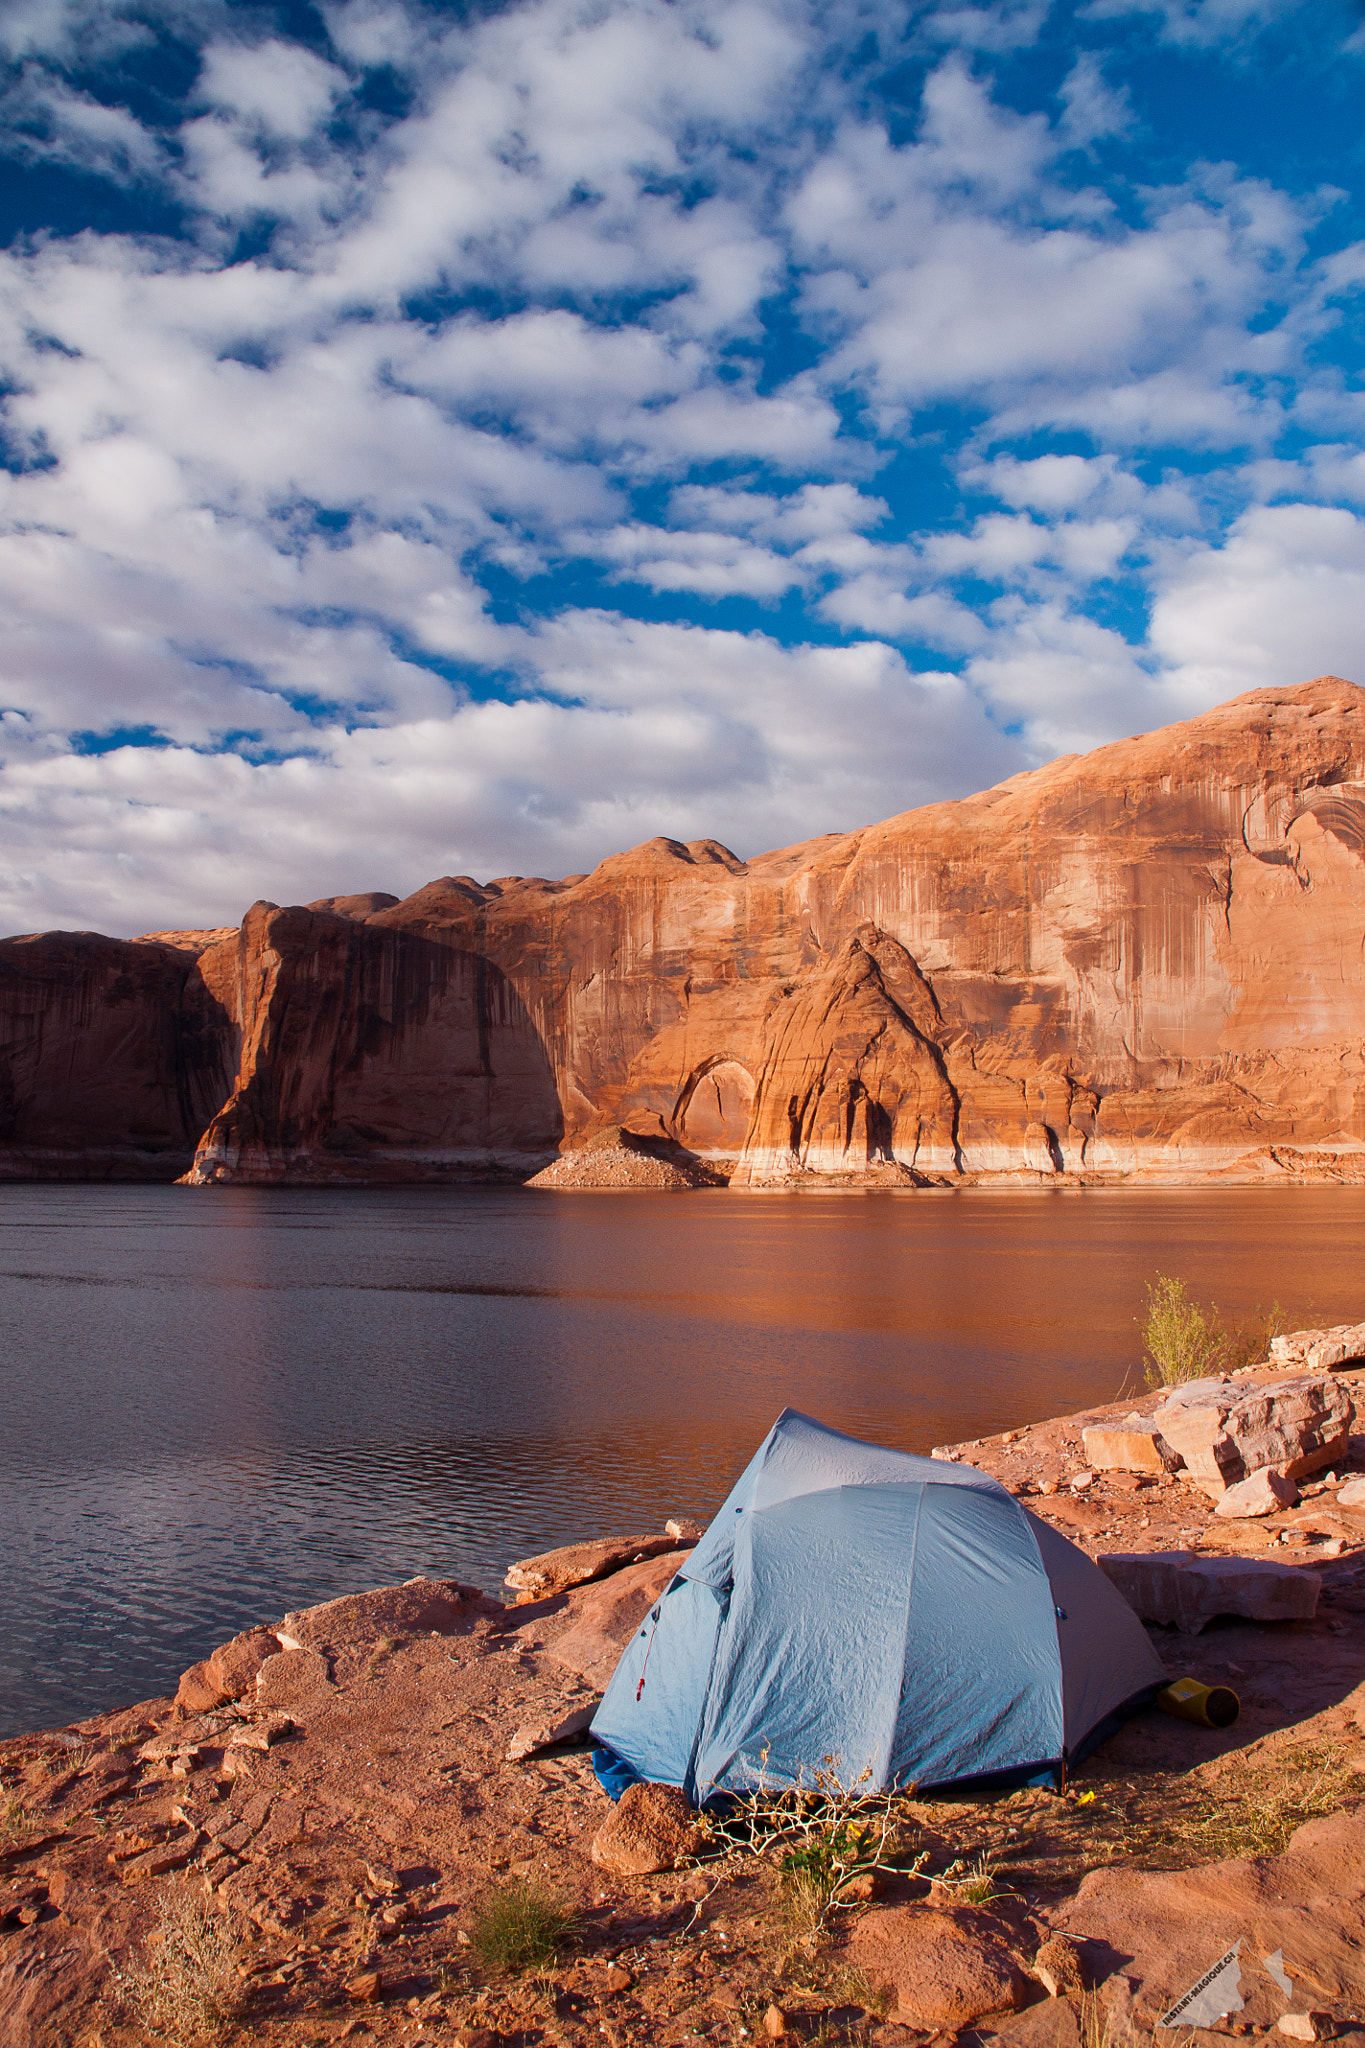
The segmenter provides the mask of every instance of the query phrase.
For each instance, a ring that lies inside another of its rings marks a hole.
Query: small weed
[[[995,1880],[995,1863],[988,1851],[983,1849],[972,1861],[955,1860],[936,1878],[936,1882],[950,1888],[961,1902],[982,1906],[1004,1896],[1013,1896],[1006,1887],[998,1886]]]
[[[1124,2031],[1117,2026],[1111,2011],[1095,1994],[1086,1992],[1082,1996],[1077,2016],[1080,2048],[1117,2048]]]
[[[569,1905],[548,1890],[526,1881],[503,1887],[487,1895],[480,1908],[470,1935],[473,1953],[487,1967],[504,1975],[553,1964],[574,1940],[578,1930],[577,1915]]]
[[[734,1797],[722,1815],[703,1817],[703,1827],[710,1843],[726,1851],[775,1859],[787,1898],[788,1916],[799,1936],[812,1937],[823,1925],[827,1915],[857,1878],[890,1869],[906,1832],[914,1827],[909,1815],[910,1790],[885,1789],[871,1794],[866,1789],[870,1771],[848,1784],[840,1777],[838,1757],[827,1757],[809,1782],[769,1789],[762,1776],[752,1790]],[[905,1871],[916,1875],[926,1857],[922,1853]]]
[[[166,2035],[178,2043],[187,2039],[218,2040],[244,2007],[246,1995],[240,1966],[245,1951],[230,1923],[189,1887],[179,1884],[166,1889],[157,1922],[140,1961],[128,1969],[125,1993],[138,2021],[154,2034]]]
[[[6,1845],[21,1841],[33,1831],[37,1824],[19,1800],[10,1797],[0,1809],[0,1842]]]
[[[1259,1309],[1232,1325],[1226,1322],[1215,1304],[1204,1308],[1190,1299],[1184,1281],[1169,1275],[1159,1275],[1147,1288],[1147,1312],[1141,1320],[1146,1384],[1149,1388],[1177,1387],[1190,1381],[1238,1369],[1266,1357],[1270,1341],[1280,1328],[1284,1317],[1277,1302],[1267,1314]]]

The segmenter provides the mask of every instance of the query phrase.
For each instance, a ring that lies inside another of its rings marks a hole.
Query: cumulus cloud
[[[442,869],[563,871],[654,832],[727,837],[743,851],[861,822],[1249,686],[1352,665],[1365,491],[1365,411],[1348,373],[1345,314],[1365,275],[1325,154],[1320,190],[1259,134],[1234,162],[1169,124],[1129,56],[1135,21],[1164,41],[1161,64],[1239,64],[1290,12],[1279,0],[1090,0],[1079,22],[1037,0],[872,10],[852,0],[535,0],[460,12],[411,0],[329,0],[313,23],[222,0],[16,0],[0,20],[0,141],[17,170],[100,181],[101,226],[74,202],[0,249],[0,806],[9,872],[0,919],[132,928],[233,916],[247,899],[414,885]]]
[[[1151,639],[1185,702],[1200,704],[1281,680],[1287,674],[1365,676],[1365,519],[1345,508],[1304,504],[1256,507],[1237,521],[1225,540],[1173,559],[1161,577],[1152,612]]]

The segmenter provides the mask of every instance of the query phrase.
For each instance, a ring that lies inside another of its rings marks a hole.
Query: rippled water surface
[[[509,1560],[586,1534],[658,1526],[670,1512],[707,1512],[784,1404],[912,1451],[1113,1397],[1137,1356],[1134,1324],[1145,1280],[1166,1269],[1231,1310],[1279,1298],[1295,1322],[1365,1315],[1365,1190],[966,1194],[889,1196],[639,1195],[8,1186],[0,1189],[0,1732],[51,1724],[172,1689],[179,1671],[240,1627],[334,1593],[429,1572],[496,1584]]]

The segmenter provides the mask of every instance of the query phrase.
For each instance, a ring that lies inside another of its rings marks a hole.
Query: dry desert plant
[[[1359,1792],[1343,1749],[1307,1745],[1281,1753],[1277,1775],[1242,1778],[1233,1796],[1219,1796],[1202,1818],[1185,1829],[1186,1837],[1201,1856],[1222,1860],[1283,1854],[1294,1831],[1305,1822],[1338,1811],[1348,1790]]]
[[[22,1803],[16,1798],[10,1797],[0,1808],[0,1846],[9,1846],[21,1841],[34,1830],[37,1824]]]
[[[513,1974],[554,1964],[575,1939],[578,1929],[578,1917],[571,1906],[546,1888],[526,1881],[494,1889],[482,1901],[471,1934],[471,1947],[481,1963],[501,1974]]]
[[[1174,1387],[1215,1374],[1237,1370],[1264,1357],[1284,1318],[1277,1302],[1267,1313],[1257,1309],[1234,1324],[1227,1323],[1215,1304],[1204,1308],[1190,1298],[1184,1281],[1163,1273],[1147,1286],[1147,1309],[1142,1321],[1146,1385],[1150,1388]]]
[[[911,1791],[891,1787],[869,1793],[870,1770],[850,1782],[841,1777],[839,1757],[825,1757],[821,1767],[794,1785],[775,1788],[766,1783],[766,1751],[757,1782],[750,1790],[732,1796],[721,1811],[703,1816],[702,1827],[709,1847],[777,1862],[793,1919],[813,1934],[822,1926],[830,1910],[843,1902],[856,1879],[895,1869],[906,1875],[918,1875],[928,1857],[922,1850],[910,1865],[901,1860],[903,1837],[918,1830],[909,1810]]]
[[[175,2041],[218,2040],[243,2009],[246,1996],[241,1970],[244,1948],[231,1922],[185,1883],[174,1883],[163,1893],[157,1922],[144,1947],[142,1958],[130,1967],[124,1981],[125,1996],[138,2021],[154,2034]]]

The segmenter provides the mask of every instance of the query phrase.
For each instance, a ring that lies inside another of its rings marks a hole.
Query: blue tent
[[[607,1785],[618,1793],[633,1776],[680,1786],[697,1805],[726,1791],[809,1783],[831,1758],[843,1784],[867,1775],[867,1790],[913,1782],[922,1788],[1063,1776],[1132,1707],[1152,1697],[1168,1678],[1135,1614],[1092,1561],[988,1476],[964,1465],[912,1456],[858,1441],[788,1409],[782,1414],[691,1555],[627,1647],[592,1723]]]

